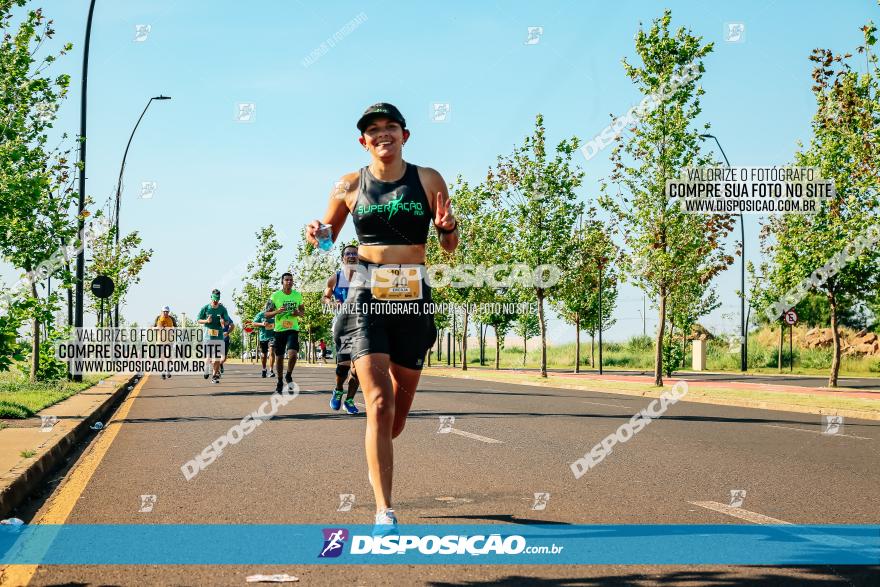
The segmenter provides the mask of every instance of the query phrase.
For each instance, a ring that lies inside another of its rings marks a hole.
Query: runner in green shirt
[[[211,294],[211,302],[200,309],[197,318],[198,323],[205,325],[206,333],[206,341],[212,345],[219,345],[219,348],[223,349],[224,332],[223,331],[225,324],[232,321],[225,307],[219,302],[220,298],[220,290],[214,289]],[[220,368],[222,359],[218,359],[212,362],[213,375],[212,380],[215,383],[219,383],[220,375]],[[204,376],[206,380],[210,376],[206,369]]]
[[[258,339],[261,352],[262,368],[262,376],[264,379],[267,375],[267,357],[269,360],[269,370],[274,378],[274,368],[275,362],[274,351],[270,352],[270,347],[273,347],[274,337],[274,319],[265,318],[265,312],[261,311],[253,319],[252,326],[258,327]]]
[[[290,272],[282,274],[282,289],[272,293],[264,311],[264,317],[268,319],[274,318],[274,348],[276,360],[277,378],[276,392],[282,392],[285,380],[289,385],[292,381],[292,371],[296,362],[296,357],[299,350],[299,317],[304,315],[302,295],[297,291],[293,290],[293,278]],[[288,367],[283,381],[282,376],[285,353],[288,359]]]

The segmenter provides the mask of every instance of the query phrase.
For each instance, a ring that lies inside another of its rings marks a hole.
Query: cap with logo
[[[387,117],[399,123],[405,128],[406,124],[404,117],[394,105],[387,103],[378,103],[368,107],[358,121],[357,128],[363,133],[371,121],[377,117]]]
[[[218,289],[213,289],[211,293],[211,299],[215,301],[219,301],[220,297],[220,290]]]

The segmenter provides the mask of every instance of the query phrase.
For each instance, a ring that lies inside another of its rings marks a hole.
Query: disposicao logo
[[[349,536],[348,530],[339,528],[322,529],[324,537],[324,541],[322,550],[319,555],[319,558],[333,558],[338,557],[342,554],[344,545]]]
[[[491,554],[506,555],[515,555],[527,550],[525,538],[517,535],[503,537],[497,534],[487,535],[467,536],[449,535],[443,536],[431,535],[427,536],[405,535],[399,536],[395,535],[379,537],[357,535],[352,537],[352,545],[350,551],[352,555],[372,554],[376,555],[405,554],[409,551],[414,551],[424,555],[441,555],[468,554],[475,556]]]

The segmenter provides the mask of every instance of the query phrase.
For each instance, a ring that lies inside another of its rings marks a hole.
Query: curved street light
[[[138,119],[132,131],[123,156],[118,180],[115,201],[115,243],[118,248],[120,237],[120,228],[119,223],[122,181],[127,155],[135,133],[148,108],[154,100],[169,100],[172,98],[162,95],[151,97]],[[114,323],[117,328],[119,325],[119,304],[117,300],[114,312]]]
[[[741,231],[742,252],[741,267],[741,335],[740,339],[741,345],[741,371],[747,371],[747,331],[745,301],[745,249],[744,226],[743,215],[741,212],[739,216]],[[729,169],[731,166],[717,138],[711,134],[701,134],[700,138],[704,139],[709,138],[714,139]]]

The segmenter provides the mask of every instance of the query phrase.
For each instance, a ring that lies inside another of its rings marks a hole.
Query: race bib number
[[[219,331],[216,329],[211,329],[209,328],[208,330],[209,336],[215,337],[219,335]]]
[[[405,301],[418,300],[422,299],[422,283],[420,267],[378,267],[373,270],[371,277],[371,291],[374,298],[378,300]]]
[[[283,320],[282,323],[282,328],[286,330],[286,329],[290,329],[293,328],[294,324],[293,320]]]
[[[269,323],[263,328],[266,330],[274,330],[274,323]]]

